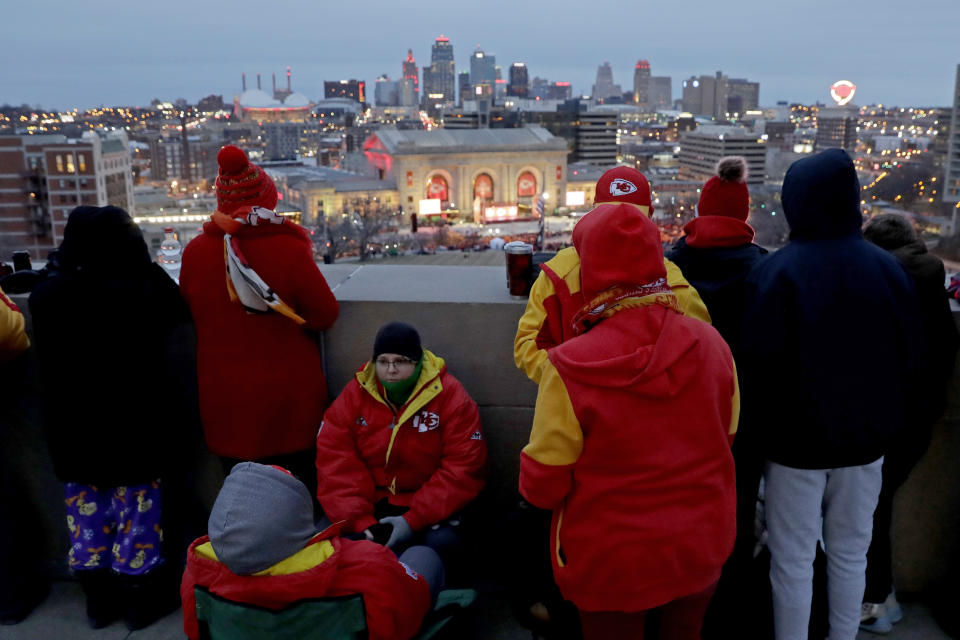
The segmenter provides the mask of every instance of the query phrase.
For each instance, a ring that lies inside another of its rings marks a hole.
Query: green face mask
[[[396,407],[401,407],[407,401],[419,378],[423,367],[423,357],[420,358],[412,374],[406,379],[395,382],[388,382],[380,380],[386,392],[389,401]]]

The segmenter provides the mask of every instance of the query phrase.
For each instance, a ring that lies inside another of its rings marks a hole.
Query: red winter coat
[[[459,511],[478,495],[485,482],[486,448],[477,406],[457,380],[447,372],[443,360],[425,349],[423,366],[418,382],[406,404],[395,412],[388,404],[371,362],[362,367],[326,412],[317,440],[318,497],[325,514],[332,522],[346,520],[345,531],[359,532],[376,523],[374,504],[384,497],[392,504],[410,508],[403,516],[414,531],[441,521]]]
[[[531,439],[521,455],[520,491],[533,505],[554,511],[550,540],[554,574],[561,593],[583,611],[643,611],[703,590],[716,581],[735,540],[735,497],[734,463],[730,450],[740,405],[731,351],[715,329],[701,321],[681,315],[672,293],[666,287],[658,229],[647,220],[617,220],[623,211],[612,210],[590,221],[586,216],[574,232],[574,241],[583,260],[584,286],[598,324],[551,350],[542,371]],[[659,284],[632,296],[603,301],[608,286],[632,282]]]
[[[217,560],[207,536],[197,539],[190,547],[181,586],[185,634],[192,640],[197,640],[199,635],[194,588],[200,586],[227,600],[272,609],[281,609],[299,600],[360,594],[363,598],[370,640],[405,640],[414,636],[431,606],[429,586],[424,578],[414,573],[400,563],[389,549],[368,541],[352,541],[336,536],[338,528],[332,527],[313,538],[304,550],[263,572],[250,576],[238,576]]]
[[[180,277],[181,291],[190,307],[198,335],[198,374],[200,409],[208,448],[217,455],[249,460],[310,449],[328,400],[321,356],[314,337],[303,329],[322,330],[330,328],[338,314],[338,304],[313,259],[311,243],[302,228],[286,222],[282,225],[244,226],[235,234],[248,261],[268,285],[307,322],[302,328],[280,313],[250,314],[228,296],[222,229],[210,222],[204,224],[204,233],[189,243],[184,252]]]

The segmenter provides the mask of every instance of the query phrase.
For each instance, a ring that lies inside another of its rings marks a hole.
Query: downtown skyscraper
[[[444,104],[454,104],[456,99],[456,78],[453,47],[449,39],[442,35],[436,39],[431,51],[431,63],[429,67],[424,69],[424,102],[429,107]]]

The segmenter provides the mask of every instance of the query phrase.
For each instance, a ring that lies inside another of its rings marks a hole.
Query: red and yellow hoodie
[[[612,205],[605,205],[584,218],[574,231],[574,243],[583,259],[584,291],[590,300],[576,319],[578,336],[551,350],[542,370],[531,440],[521,454],[520,491],[531,504],[554,511],[550,542],[554,574],[563,595],[582,611],[642,611],[702,590],[717,580],[735,538],[735,488],[733,460],[729,449],[738,420],[739,398],[735,369],[728,346],[710,325],[679,314],[677,299],[666,285],[658,231],[651,221]]]
[[[581,260],[575,247],[567,247],[541,266],[542,271],[532,286],[525,312],[519,322],[514,345],[515,364],[533,381],[539,383],[541,378],[541,369],[547,358],[547,350],[573,337],[572,322],[574,314],[579,311],[585,302],[580,282]],[[674,291],[683,314],[710,323],[711,319],[706,307],[697,292],[685,279],[679,268],[669,260],[663,259],[667,282]],[[641,212],[646,216],[648,208],[638,205],[626,204],[631,210]],[[581,219],[577,226],[592,215],[592,211]]]
[[[346,532],[359,532],[376,523],[373,506],[384,497],[393,505],[410,508],[403,516],[414,531],[436,523],[458,512],[477,496],[484,485],[487,451],[477,405],[457,380],[447,372],[444,360],[424,349],[424,361],[419,379],[405,405],[394,408],[386,399],[386,394],[376,375],[375,364],[366,363],[327,410],[317,440],[318,498],[326,515],[333,521],[346,520]]]
[[[300,600],[362,594],[370,640],[405,640],[415,635],[431,606],[429,586],[424,578],[408,570],[389,549],[370,541],[352,541],[338,536],[339,527],[331,527],[317,535],[299,552],[265,570],[251,576],[238,576],[219,561],[207,536],[197,539],[188,550],[187,565],[181,584],[185,634],[192,640],[197,640],[199,636],[194,590],[198,585],[227,600],[272,609],[281,609]]]

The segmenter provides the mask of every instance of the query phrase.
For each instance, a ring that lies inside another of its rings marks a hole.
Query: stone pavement
[[[0,640],[180,640],[184,638],[181,615],[179,610],[162,619],[150,627],[136,632],[129,632],[121,621],[95,632],[87,626],[81,589],[76,582],[61,581],[53,584],[50,597],[20,624],[15,626],[0,626]],[[504,601],[495,594],[481,591],[477,607],[470,619],[471,634],[457,633],[458,640],[530,640],[532,634],[522,628],[511,618],[509,608]],[[877,640],[882,637],[891,640],[949,640],[932,619],[928,608],[921,604],[906,602],[903,606],[905,617],[889,635],[882,636],[861,632],[856,640]]]

